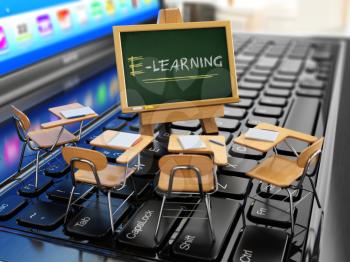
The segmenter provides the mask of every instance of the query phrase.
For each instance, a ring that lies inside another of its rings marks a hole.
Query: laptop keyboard
[[[75,203],[67,225],[63,226],[63,218],[71,187],[69,171],[61,156],[57,155],[41,166],[40,180],[46,181],[44,177],[52,178],[40,195],[36,197],[17,192],[19,188],[33,181],[33,175],[19,182],[0,197],[0,226],[18,231],[24,234],[39,235],[51,241],[59,240],[70,246],[113,257],[122,254],[145,260],[170,261],[302,261],[313,198],[306,191],[296,192],[293,196],[296,203],[295,222],[295,235],[291,239],[289,235],[289,206],[287,196],[275,188],[248,179],[244,174],[266,158],[266,154],[233,143],[233,138],[262,122],[278,125],[319,136],[324,132],[328,98],[331,93],[334,67],[337,60],[338,43],[299,38],[238,35],[234,39],[236,70],[238,79],[240,102],[225,105],[224,116],[216,119],[220,134],[225,136],[230,164],[218,170],[219,191],[212,196],[212,208],[215,242],[210,241],[210,232],[205,219],[201,219],[205,210],[203,204],[194,199],[188,200],[183,203],[170,202],[166,205],[164,222],[160,227],[158,242],[153,237],[162,199],[154,191],[154,180],[159,172],[158,159],[167,154],[168,133],[183,134],[203,134],[198,120],[182,121],[156,127],[156,141],[142,152],[140,170],[134,174],[138,197],[127,198],[133,188],[130,182],[121,192],[113,192],[113,205],[116,234],[112,237],[109,227],[106,196],[85,185],[78,185],[74,199],[83,196],[81,200]],[[88,143],[105,130],[139,131],[139,122],[137,114],[126,114],[117,109],[113,109],[88,128],[78,145],[87,148],[94,148]],[[95,148],[107,156],[109,162],[114,162],[121,152]],[[241,204],[247,195],[256,199],[249,198],[245,211],[247,226],[243,229]],[[293,155],[288,148],[282,145],[278,147],[279,154]],[[306,146],[303,142],[291,141],[298,152]],[[303,187],[310,190],[310,184],[305,180]],[[125,201],[123,208],[117,208]],[[317,175],[312,178],[317,180]]]

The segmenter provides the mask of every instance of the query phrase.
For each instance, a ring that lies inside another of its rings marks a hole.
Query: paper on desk
[[[206,147],[205,143],[201,140],[200,136],[196,135],[182,135],[177,137],[183,149],[195,149],[206,148]]]
[[[64,110],[60,112],[64,117],[68,119],[71,118],[79,117],[91,114],[95,114],[95,112],[89,107],[81,107],[79,108],[72,109],[66,110]]]
[[[110,146],[113,146],[125,148],[128,148],[134,145],[141,137],[141,135],[139,134],[122,132],[118,132],[118,134],[108,142],[109,147]]]
[[[277,138],[279,134],[279,132],[275,131],[261,129],[255,128],[251,128],[246,132],[245,137],[246,139],[259,140],[261,141],[274,142]]]

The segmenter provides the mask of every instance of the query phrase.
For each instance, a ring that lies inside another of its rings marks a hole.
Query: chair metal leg
[[[71,191],[67,207],[64,220],[64,224],[66,223],[70,207],[70,206],[72,202],[73,197],[75,189],[75,186],[73,186]]]
[[[211,235],[214,242],[215,240],[215,234],[214,234],[212,218],[211,211],[211,206],[210,197],[209,195],[205,195],[205,201],[208,217],[209,225],[211,233]]]
[[[293,199],[292,193],[290,192],[288,188],[285,190],[287,190],[289,197],[290,207],[290,211],[291,227],[291,233],[293,237],[294,234],[294,214]]]
[[[112,234],[114,234],[114,226],[113,215],[112,211],[111,198],[111,190],[109,190],[107,195],[108,201],[109,214],[111,226]]]
[[[18,167],[18,173],[20,173],[22,168],[23,161],[26,147],[27,143],[28,142],[24,142],[24,144],[22,146],[20,159]]]
[[[308,176],[309,180],[313,190],[314,196],[315,196],[318,207],[321,208],[321,204],[317,193],[316,188],[310,176]]]
[[[160,223],[163,211],[164,205],[166,200],[166,196],[164,194],[163,197],[162,202],[159,215],[158,219],[155,233],[154,237],[157,242],[158,230],[159,232]]]
[[[39,149],[36,155],[36,161],[35,176],[35,189],[39,188],[38,187],[38,181],[39,177],[38,179],[39,173],[39,161],[40,151]]]

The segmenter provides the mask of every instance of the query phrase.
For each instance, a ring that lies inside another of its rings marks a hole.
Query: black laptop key
[[[255,67],[252,68],[254,69],[251,69],[249,73],[251,74],[249,75],[260,76],[269,76],[272,72],[271,70],[267,69],[259,69]]]
[[[248,98],[253,99],[257,98],[257,97],[259,93],[258,91],[254,90],[239,90],[239,97],[242,98]]]
[[[221,135],[225,137],[225,142],[227,146],[231,141],[233,137],[233,136],[230,132],[220,131],[219,130],[219,135]]]
[[[277,64],[278,62],[278,58],[270,57],[260,57],[256,64],[254,65],[258,68],[263,69],[270,69],[274,68]]]
[[[265,54],[265,56],[270,57],[281,57],[285,51],[286,47],[286,45],[275,45],[271,47]]]
[[[160,226],[156,242],[155,236],[155,232],[161,205],[161,201],[149,200],[143,204],[129,220],[119,235],[118,241],[126,245],[146,249],[155,249],[159,247],[173,231],[177,219],[180,215],[183,209],[181,205],[172,203],[170,201],[165,203],[163,211],[163,216],[161,220]]]
[[[262,123],[268,123],[274,125],[278,125],[279,121],[275,118],[265,117],[253,117],[253,116],[247,120],[246,125],[249,127],[254,127],[259,124]]]
[[[245,147],[245,146],[234,143],[233,144],[229,152],[234,157],[246,158],[251,159],[259,160],[266,156],[265,155],[265,154],[259,151]]]
[[[318,112],[319,108],[319,100],[315,98],[298,97],[295,101],[288,115],[288,117],[284,125],[284,127],[294,130],[302,132],[308,134],[313,134],[316,122]],[[290,141],[293,146],[297,151],[297,152],[301,152],[307,145],[307,143],[300,141],[292,140],[294,141]],[[290,152],[290,149],[283,144],[283,145],[278,146],[278,149],[285,152]]]
[[[67,174],[68,173],[70,169],[70,165],[66,164],[63,159],[60,161],[54,161],[47,163],[49,164],[45,166],[45,175],[56,178],[62,177],[62,176]]]
[[[36,228],[46,230],[52,230],[56,228],[62,224],[65,215],[66,209],[66,205],[63,205],[52,202],[46,202],[38,201],[26,208],[25,212],[22,212],[21,216],[16,220],[19,224],[27,227]]]
[[[254,201],[252,205],[249,210],[248,215],[249,220],[255,223],[284,228],[289,228],[291,224],[290,219],[289,206],[289,202],[280,201],[272,199],[268,199],[260,198],[259,201]],[[294,216],[298,215],[297,214],[297,207],[294,211]]]
[[[225,166],[220,169],[220,172],[224,174],[236,176],[246,177],[245,174],[257,165],[257,161],[249,159],[240,158],[234,157],[228,157],[228,165]]]
[[[260,100],[259,103],[262,105],[268,106],[285,107],[287,104],[287,99],[284,98],[272,97],[263,96]]]
[[[320,50],[315,51],[313,55],[312,56],[313,59],[317,61],[321,61],[330,60],[332,58],[332,54],[331,50],[324,49],[323,51],[322,49]]]
[[[249,64],[254,61],[256,57],[253,55],[240,55],[242,54],[238,55],[235,59],[236,64],[238,65],[245,64]]]
[[[318,98],[323,96],[323,91],[321,90],[304,89],[303,89],[298,89],[300,90],[297,90],[296,94],[298,95],[296,96],[312,97],[316,97]]]
[[[20,196],[16,195],[11,195],[13,196],[8,196],[0,200],[0,220],[3,220],[11,218],[14,215],[27,205],[27,201]]]
[[[221,118],[216,118],[216,123],[218,127],[219,130],[224,131],[232,132],[236,131],[239,127],[240,125],[240,121],[235,119]]]
[[[93,201],[89,202],[88,206],[82,208],[76,215],[72,215],[68,217],[66,229],[68,233],[75,235],[82,236],[88,238],[100,238],[106,236],[111,230],[107,199],[101,195],[100,197]],[[128,203],[123,203],[123,200],[121,199],[112,198],[112,206],[113,220],[116,225],[123,218],[124,218],[130,207]]]
[[[301,69],[302,65],[302,60],[298,59],[287,59],[283,61],[278,70],[279,73],[282,74],[293,74],[295,75],[299,73]]]
[[[297,78],[297,75],[288,75],[278,74],[278,73],[274,75],[273,78],[275,81],[279,81],[282,82],[282,81],[289,82],[295,82]]]
[[[259,90],[263,89],[264,85],[264,83],[262,82],[255,82],[251,81],[251,82],[247,79],[250,79],[246,77],[245,79],[244,77],[244,81],[239,82],[239,84],[238,84],[240,91],[241,89],[254,90]],[[253,79],[257,79],[256,77]]]
[[[50,178],[40,173],[39,176],[38,185],[39,186],[35,187],[34,178],[34,174],[32,174],[32,177],[28,180],[24,182],[21,186],[18,191],[20,195],[30,197],[34,197],[39,195],[52,185],[52,178]]]
[[[187,121],[180,121],[174,122],[173,121],[172,126],[177,129],[182,129],[186,130],[195,131],[199,129],[201,125],[200,124],[199,120],[189,120]]]
[[[289,57],[291,58],[295,58],[302,59],[306,57],[309,49],[309,45],[302,44],[302,45],[299,44],[295,46],[294,47],[290,53],[289,52]]]
[[[329,73],[325,72],[318,72],[316,76],[317,79],[325,81],[328,80],[329,76]]]
[[[254,114],[260,116],[269,117],[278,118],[283,115],[283,111],[282,109],[278,107],[264,106],[257,106],[254,111]]]
[[[247,226],[244,230],[236,250],[235,251],[231,262],[243,262],[247,261],[252,262],[283,262],[287,249],[288,237],[287,233],[283,231],[270,228],[261,227],[255,226]]]
[[[137,113],[120,113],[118,117],[120,119],[121,119],[129,121],[133,120],[137,115]]]
[[[244,77],[245,82],[252,83],[257,83],[261,85],[262,87],[262,84],[266,82],[268,80],[268,76],[263,76],[251,75],[249,74]],[[258,88],[259,90],[262,88]],[[243,85],[239,86],[242,87],[242,86]]]
[[[234,108],[225,106],[224,109],[224,114],[225,118],[242,119],[246,116],[247,112],[245,109],[238,108]]]
[[[280,97],[288,98],[291,94],[290,90],[277,89],[273,88],[269,88],[265,91],[265,95],[267,96]]]
[[[226,104],[227,106],[238,107],[247,109],[251,107],[253,104],[254,103],[252,99],[248,99],[242,98],[238,101],[240,102]]]
[[[124,120],[116,119],[114,119],[110,121],[102,128],[105,130],[113,130],[118,131],[122,129],[126,124],[127,122]]]
[[[302,88],[319,89],[323,89],[325,86],[324,81],[319,80],[309,76],[310,77],[305,77],[301,78],[299,82],[299,86]]]
[[[282,81],[281,81],[274,80],[270,81],[268,85],[270,85],[268,86],[272,88],[283,89],[293,89],[294,85],[294,82],[290,82]]]
[[[251,184],[249,179],[235,176],[231,176],[220,174],[218,177],[218,190],[216,194],[216,195],[240,200],[244,198],[245,195],[250,193],[249,192],[250,186]]]
[[[72,188],[72,182],[70,178],[66,178],[59,182],[56,182],[51,188],[46,191],[47,196],[51,199],[66,202],[68,202]],[[73,195],[73,200],[74,200],[80,197],[85,193],[91,188],[91,186],[86,184],[78,184]],[[85,196],[84,199],[85,199],[89,196]]]
[[[225,241],[229,235],[230,229],[235,226],[240,209],[240,205],[234,200],[211,197],[211,210],[213,225],[213,229],[215,238],[214,242],[211,234],[208,219],[197,219],[193,217],[206,218],[205,205],[203,200],[198,206],[192,217],[188,221],[176,239],[172,246],[172,251],[176,256],[180,256],[189,259],[196,259],[202,261],[211,261],[218,260],[221,252],[224,247]]]

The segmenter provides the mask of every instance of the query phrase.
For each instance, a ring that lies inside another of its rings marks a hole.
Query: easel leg
[[[209,134],[217,134],[219,131],[217,125],[215,121],[215,118],[207,118],[209,119],[204,119],[200,120],[201,126],[202,124],[202,128],[204,132],[204,133]]]
[[[153,124],[143,125],[141,123],[140,128],[140,132],[142,135],[153,136],[154,136],[154,128]]]

